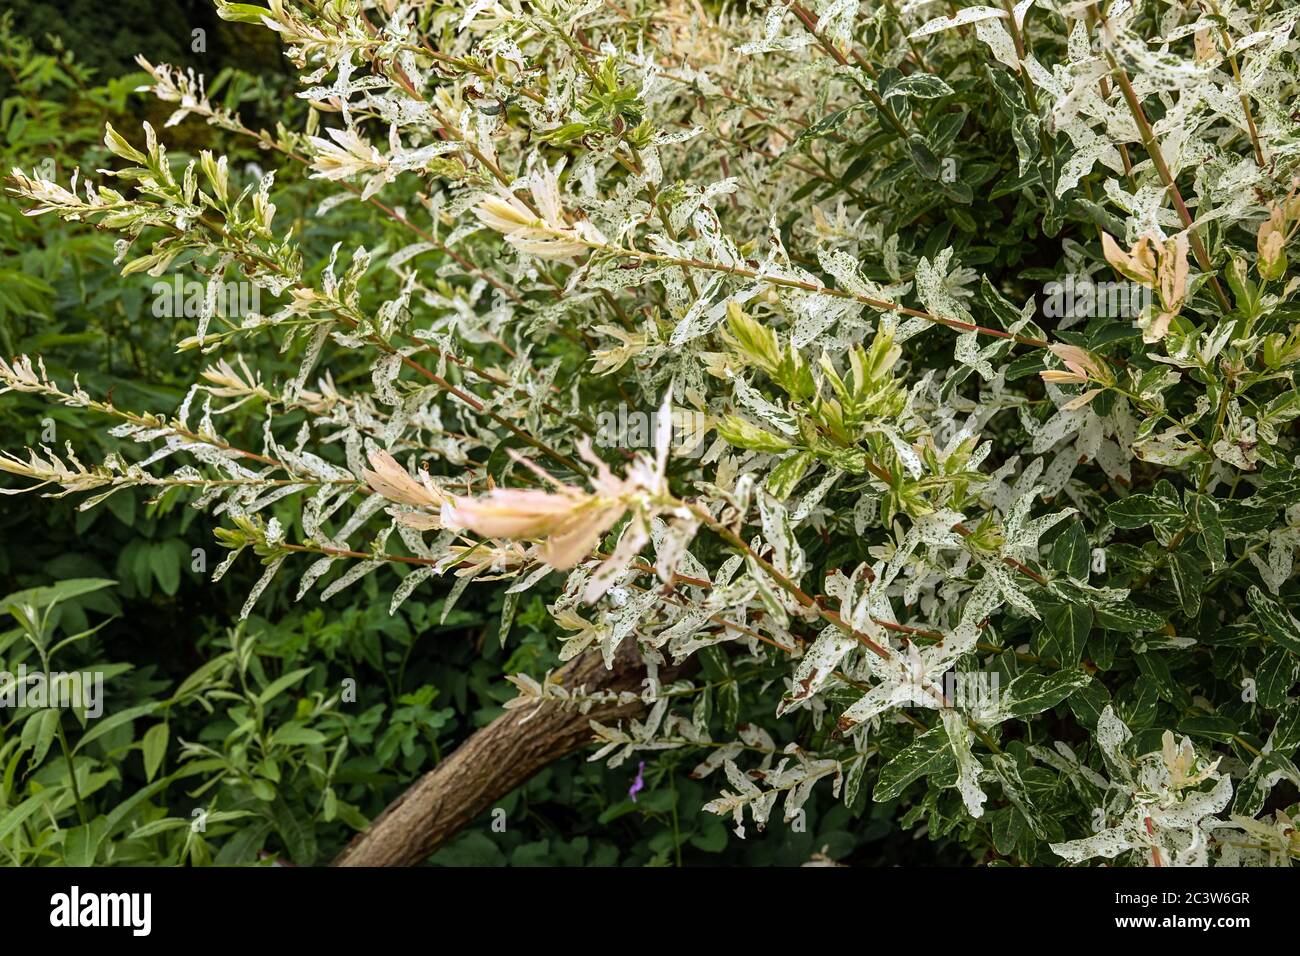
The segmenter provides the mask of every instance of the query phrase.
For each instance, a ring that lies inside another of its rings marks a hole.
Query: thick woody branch
[[[333,862],[334,867],[411,866],[419,864],[490,807],[552,763],[592,743],[591,720],[607,723],[636,716],[646,708],[639,700],[631,703],[598,705],[586,714],[547,701],[538,712],[530,708],[508,711],[465,741],[453,754],[421,778],[387,808]],[[569,690],[582,686],[590,694],[605,691],[641,691],[645,672],[630,640],[620,650],[611,669],[605,667],[599,650],[589,650],[566,665],[558,674],[559,682]],[[674,680],[677,673],[660,671],[663,682]]]

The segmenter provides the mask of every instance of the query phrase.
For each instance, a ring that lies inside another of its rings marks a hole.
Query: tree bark
[[[586,714],[545,702],[536,714],[532,708],[508,711],[469,737],[459,748],[389,805],[333,862],[333,866],[411,866],[419,864],[493,804],[549,764],[592,742],[591,719],[605,723],[638,715],[646,706],[639,702],[596,706]],[[625,641],[611,669],[606,669],[599,650],[589,650],[562,667],[558,681],[567,688],[584,687],[589,694],[598,691],[640,691],[645,672],[634,649],[635,642]],[[664,684],[673,679],[672,673],[661,674]]]

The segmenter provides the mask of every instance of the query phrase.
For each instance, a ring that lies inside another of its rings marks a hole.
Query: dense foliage
[[[508,650],[493,639],[502,599],[486,589],[464,595],[442,621],[445,588],[387,614],[396,581],[372,577],[317,607],[295,607],[292,592],[272,586],[237,635],[266,681],[307,669],[300,681],[260,696],[270,724],[283,723],[311,694],[353,678],[357,700],[344,704],[367,728],[347,727],[348,749],[332,778],[342,811],[330,820],[322,815],[323,786],[275,775],[288,758],[319,760],[317,743],[276,748],[276,758],[245,774],[222,771],[246,765],[247,736],[224,707],[168,706],[166,699],[211,662],[219,682],[232,683],[230,625],[259,574],[256,564],[237,566],[214,583],[213,521],[176,495],[151,505],[143,492],[127,490],[87,509],[75,498],[0,495],[0,595],[8,607],[20,596],[54,608],[44,626],[60,640],[99,627],[50,659],[53,671],[97,670],[107,675],[100,716],[85,724],[66,708],[62,720],[78,774],[79,809],[53,719],[45,710],[5,704],[0,711],[0,826],[5,864],[328,861],[362,824],[474,730],[490,722],[515,693],[502,674],[543,674],[557,663],[554,629],[539,599],[519,609]],[[506,816],[506,831],[491,830],[492,815],[434,858],[439,864],[660,864],[698,860],[798,864],[820,849],[873,862],[931,856],[891,827],[884,811],[853,827],[828,794],[814,797],[804,830],[774,832],[761,842],[728,841],[720,820],[699,810],[711,795],[670,752],[648,763],[635,801],[627,796],[636,773],[577,762],[554,767],[496,805]],[[0,192],[0,327],[6,355],[41,353],[49,372],[125,409],[175,408],[192,379],[192,356],[172,351],[193,320],[156,314],[153,277],[117,277],[111,236],[81,223],[26,218],[12,198]],[[101,80],[81,62],[86,23],[74,16],[43,22],[19,12],[3,33],[1,166],[64,178],[112,161],[102,142],[102,122],[138,126],[142,115],[163,124],[171,110],[137,89],[149,79],[142,72]],[[49,404],[37,394],[9,393],[0,404],[0,431],[8,448],[66,441],[92,459],[131,447],[107,433],[95,411]],[[285,101],[272,61],[255,77],[224,68],[207,81],[211,99],[250,117],[273,115]],[[170,139],[191,149],[218,146],[240,170],[265,161],[256,145],[193,121],[171,128]],[[276,177],[275,202],[304,222],[329,187],[289,168]],[[0,674],[40,664],[36,649],[7,611]],[[331,228],[308,236],[319,259],[327,257],[346,207],[333,214]],[[190,741],[202,741],[229,757],[179,773],[194,756]],[[256,49],[266,30],[230,23],[243,50]],[[126,716],[81,747],[81,732],[119,711]],[[37,28],[54,28],[73,39],[40,36]],[[85,578],[55,592],[32,589]],[[130,49],[152,48],[144,32]],[[336,745],[345,729],[325,727]]]
[[[39,411],[0,468],[91,517],[147,495],[148,532],[123,548],[117,578],[174,593],[184,566],[224,587],[256,562],[216,652],[174,684],[87,657],[124,702],[68,740],[61,710],[34,708],[6,721],[0,843],[14,859],[208,859],[208,844],[165,788],[201,800],[227,860],[247,861],[271,836],[301,863],[377,810],[393,784],[439,758],[441,734],[470,717],[468,693],[513,708],[585,706],[588,690],[556,684],[552,664],[633,644],[647,670],[644,717],[592,729],[609,772],[565,767],[560,801],[603,804],[602,825],[634,809],[648,784],[667,830],[635,862],[731,848],[768,826],[800,835],[791,849],[846,851],[895,827],[920,828],[958,862],[1283,865],[1300,853],[1294,825],[1300,721],[1300,623],[1292,613],[1300,492],[1294,436],[1300,337],[1287,251],[1298,225],[1295,12],[1283,3],[859,3],[739,5],[483,0],[432,7],[389,0],[273,0],[267,7],[217,0],[222,19],[275,32],[299,74],[296,101],[263,130],[241,112],[258,91],[140,59],[145,87],[175,110],[166,125],[205,119],[214,140],[195,157],[168,156],[165,130],[108,125],[101,152],[82,167],[83,140],[65,144],[74,175],[19,167],[8,182],[29,213],[70,221],[89,261],[110,249],[128,289],[149,289],[180,346],[158,375],[190,383],[172,404],[116,401],[79,368],[38,358],[61,345],[27,333],[0,370],[10,400],[71,417],[77,436],[38,434]],[[16,627],[0,640],[9,665],[95,647],[105,581],[67,566],[60,583],[7,598]],[[475,831],[449,850],[449,860],[615,862],[618,842],[518,845]],[[162,776],[175,714],[206,713]],[[459,654],[424,654],[419,637],[469,632]],[[127,793],[119,764],[138,749],[146,783]],[[9,308],[26,317],[49,311],[39,287]],[[92,816],[86,798],[108,785],[122,793]],[[210,520],[215,538],[195,545],[186,527]],[[89,282],[112,302],[102,260]]]

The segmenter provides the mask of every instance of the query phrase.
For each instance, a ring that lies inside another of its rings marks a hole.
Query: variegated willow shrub
[[[862,814],[868,800],[895,803],[898,822],[965,845],[972,861],[1277,864],[1300,856],[1296,815],[1300,656],[1292,551],[1300,544],[1300,481],[1295,444],[1300,326],[1287,252],[1299,224],[1296,9],[1272,0],[1079,3],[1033,0],[997,7],[883,0],[750,4],[581,0],[475,0],[433,5],[384,0],[271,0],[268,7],[218,1],[220,16],[274,29],[300,73],[307,122],[260,132],[206,98],[200,78],[143,60],[157,97],[236,135],[337,188],[310,222],[277,221],[272,172],[245,184],[219,155],[172,163],[156,131],[105,133],[117,167],[66,185],[15,170],[9,188],[42,212],[116,231],[123,273],[183,271],[208,283],[189,339],[199,377],[179,410],[129,414],[22,355],[0,366],[6,388],[100,413],[142,451],[86,464],[71,447],[13,450],[1,467],[59,495],[181,491],[223,519],[224,569],[248,551],[266,566],[245,613],[277,574],[298,576],[298,596],[333,594],[369,574],[399,575],[393,606],[420,590],[498,589],[504,596],[502,640],[521,594],[545,594],[563,661],[587,652],[645,664],[645,717],[592,730],[610,764],[668,749],[695,750],[738,834],[793,819],[818,784]],[[587,707],[600,692],[520,676],[514,707]],[[375,239],[343,230],[326,262],[303,255],[342,203],[369,213]],[[255,286],[261,307],[240,316],[218,306],[224,282]],[[264,379],[260,357],[274,347],[300,364],[292,379]],[[738,700],[764,702],[770,721],[736,726]],[[1063,311],[1046,300],[1047,285],[1092,291]],[[259,427],[231,435],[222,427],[233,409],[255,410]],[[1115,314],[1102,292],[1116,288],[1138,307]],[[651,425],[609,433],[610,414]]]

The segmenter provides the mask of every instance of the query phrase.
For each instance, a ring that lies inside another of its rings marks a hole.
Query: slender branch
[[[1162,152],[1158,141],[1136,94],[1126,71],[1108,48],[1104,55],[1119,85],[1127,105],[1137,125],[1145,147],[1172,200],[1187,233],[1195,257],[1200,268],[1210,276],[1210,285],[1224,313],[1230,312],[1232,308],[1214,272],[1213,266],[1202,240],[1194,227],[1194,223]],[[1093,6],[1106,32],[1110,30],[1109,23],[1103,13]]]
[[[857,301],[880,311],[888,311],[919,318],[962,331],[972,331],[993,337],[1014,341],[1020,344],[1045,349],[1051,346],[1050,341],[1007,332],[933,314],[896,303],[820,284],[767,273],[749,267],[715,262],[694,257],[675,256],[587,240],[565,233],[565,238],[583,242],[593,249],[626,258],[701,269],[765,282],[771,285],[802,290],[832,297]]]
[[[821,47],[841,66],[849,66],[849,60],[827,37],[817,29],[817,21],[808,10],[798,3],[791,3],[790,8],[802,25],[818,42]],[[903,140],[907,140],[909,136],[907,131],[892,109],[876,91],[869,87],[862,87],[868,99],[879,111],[881,115]],[[875,71],[871,64],[854,49],[849,52],[855,64],[874,79]]]
[[[1238,88],[1239,98],[1244,114],[1257,165],[1262,169],[1266,168],[1266,162],[1250,103],[1250,97],[1243,85],[1236,55],[1231,52],[1232,46],[1231,40],[1225,28],[1219,26],[1217,31],[1224,46],[1224,52],[1229,62],[1233,76]],[[1207,0],[1211,10],[1216,17],[1222,17],[1216,0]]]
[[[687,506],[699,520],[749,557],[779,586],[793,597],[799,604],[814,612],[846,634],[853,638],[883,659],[891,659],[892,655],[889,650],[855,629],[836,614],[823,607],[780,571],[751,549],[747,543],[728,527],[715,519],[706,509],[694,502]]]

